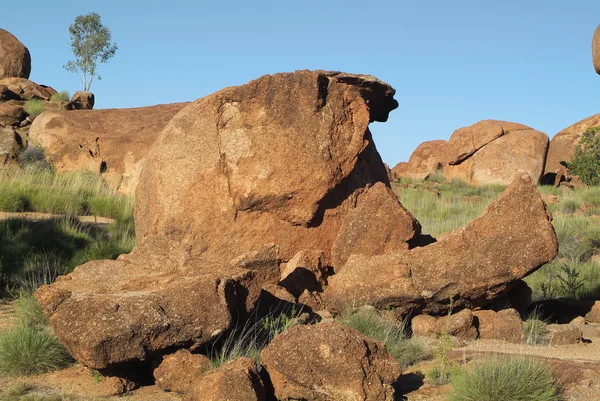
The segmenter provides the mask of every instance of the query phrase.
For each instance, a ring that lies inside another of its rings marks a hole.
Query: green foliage
[[[403,205],[412,212],[422,225],[424,233],[430,234],[435,237],[450,230],[463,226],[481,214],[489,202],[498,196],[504,187],[495,185],[477,187],[469,185],[459,180],[452,180],[451,182],[442,184],[422,183],[415,188],[405,188],[396,183],[392,183],[392,188]],[[427,189],[432,185],[440,193],[439,197]]]
[[[408,337],[404,324],[397,323],[383,317],[374,309],[364,307],[357,310],[349,308],[340,316],[339,321],[346,326],[356,330],[368,337],[385,344],[387,352],[395,358],[403,368],[405,368],[415,363],[428,357],[424,343]]]
[[[227,335],[215,344],[207,353],[213,367],[216,368],[234,359],[241,357],[247,357],[253,359],[258,365],[260,362],[260,353],[269,343],[275,336],[292,327],[298,324],[301,311],[294,308],[288,310],[275,310],[268,314],[264,317],[256,319],[251,318],[229,331]]]
[[[559,280],[559,284],[563,292],[567,298],[576,299],[580,289],[584,286],[584,282],[578,269],[567,264],[563,264],[561,267],[561,274],[557,275],[557,279]]]
[[[41,328],[48,325],[48,320],[44,314],[41,307],[38,303],[33,295],[33,292],[20,290],[18,296],[14,303],[17,318],[20,324],[32,328]]]
[[[30,117],[34,118],[41,114],[41,113],[45,111],[46,107],[46,106],[43,100],[35,98],[33,98],[26,101],[25,101],[23,106],[24,110]]]
[[[581,205],[578,201],[570,199],[568,199],[561,203],[561,212],[564,214],[568,214],[576,212],[580,207]]]
[[[60,369],[69,365],[72,361],[71,357],[56,337],[44,329],[41,330],[23,325],[18,325],[0,332],[0,374],[11,375],[24,375],[35,374]]]
[[[89,172],[63,173],[59,174],[47,169],[39,169],[34,167],[8,174],[0,172],[0,211],[11,212],[41,212],[68,215],[66,216],[94,215],[114,218],[124,222],[133,215],[133,199],[120,195],[106,186],[99,175]],[[32,159],[37,159],[41,156],[32,150]]]
[[[480,363],[471,370],[463,369],[452,376],[452,390],[449,397],[449,401],[560,401],[560,388],[547,365],[541,362],[522,357],[498,357]]]
[[[442,170],[436,170],[436,172],[430,175],[426,178],[426,181],[438,183],[441,183],[446,182],[446,179],[443,174]]]
[[[19,153],[18,160],[21,167],[34,171],[38,170],[41,171],[52,171],[52,166],[47,162],[45,154],[45,150],[40,146],[33,145],[29,145]]]
[[[571,173],[578,176],[581,181],[587,185],[593,186],[600,185],[600,134],[600,127],[594,127],[589,129],[585,132],[580,140],[576,149],[575,154],[571,162],[566,163]]]
[[[76,59],[68,62],[64,67],[68,71],[77,73],[80,77],[84,91],[89,91],[91,84],[96,76],[100,79],[97,75],[97,70],[98,64],[106,62],[115,55],[117,48],[116,43],[112,42],[110,30],[101,23],[101,16],[95,12],[76,17],[74,23],[70,25],[69,29],[70,37],[70,46]]]
[[[68,102],[70,99],[70,94],[66,91],[61,91],[51,95],[50,100],[52,102]]]
[[[523,323],[523,331],[524,329],[526,343],[529,345],[544,345],[548,344],[547,334],[549,334],[549,330],[547,328],[547,320],[542,316],[541,312],[537,308],[528,315],[526,320]]]

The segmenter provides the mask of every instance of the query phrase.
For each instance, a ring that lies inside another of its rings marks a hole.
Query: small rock
[[[395,392],[392,384],[399,378],[401,371],[399,364],[385,350],[385,346],[366,337],[355,330],[336,323],[321,323],[316,325],[294,327],[274,338],[261,355],[261,360],[271,379],[277,399],[328,400],[393,401]]]
[[[67,107],[68,110],[92,110],[95,102],[95,97],[93,93],[87,92],[77,91],[73,96]]]
[[[437,319],[435,317],[428,315],[422,314],[416,316],[412,318],[411,322],[412,332],[414,336],[433,337],[433,338],[437,337],[437,333],[436,326]]]
[[[552,324],[547,326],[547,327],[550,332],[548,336],[549,344],[552,345],[568,345],[580,343],[583,338],[582,328],[572,325],[568,325]]]
[[[262,381],[259,376],[255,363],[250,358],[237,358],[215,369],[205,373],[192,385],[186,389],[185,396],[185,401],[243,401],[265,401],[265,391]]]
[[[169,391],[183,393],[202,376],[203,373],[211,369],[211,362],[206,356],[199,354],[193,354],[185,349],[181,349],[173,354],[165,356],[159,366],[153,373],[155,380],[155,384],[164,391]]]
[[[595,301],[591,309],[585,316],[586,321],[590,322],[591,323],[600,323],[600,301]]]
[[[439,334],[448,334],[456,337],[462,340],[475,340],[478,335],[477,330],[473,324],[473,314],[469,309],[465,309],[460,312],[439,318],[436,323],[436,332]]]

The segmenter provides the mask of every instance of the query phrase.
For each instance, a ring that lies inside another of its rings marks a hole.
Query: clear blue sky
[[[242,84],[264,74],[303,69],[327,69],[374,75],[395,87],[400,105],[386,124],[372,124],[376,144],[385,162],[392,166],[408,157],[420,142],[435,139],[448,139],[454,129],[488,118],[509,120],[529,125],[552,136],[562,129],[583,118],[600,112],[600,77],[594,73],[591,61],[591,37],[600,20],[600,0],[478,0],[314,1],[310,0],[246,1],[109,0],[97,1],[30,0],[13,2],[0,13],[0,26],[17,36],[30,50],[32,57],[31,80],[73,93],[81,87],[77,76],[61,68],[70,58],[68,27],[77,15],[97,11],[119,47],[115,57],[98,69],[103,79],[91,85],[96,97],[96,108],[132,107],[197,99],[227,86]]]

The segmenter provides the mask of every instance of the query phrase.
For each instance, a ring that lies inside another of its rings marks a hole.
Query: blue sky
[[[132,107],[197,99],[227,86],[242,84],[261,75],[300,69],[326,69],[372,74],[394,86],[400,106],[385,124],[377,123],[371,126],[377,146],[385,162],[392,166],[408,158],[421,141],[447,139],[455,129],[489,118],[520,122],[553,136],[562,129],[583,118],[600,112],[600,77],[594,73],[591,61],[591,40],[594,29],[600,22],[600,1],[532,0],[476,1],[472,0],[320,1],[305,0],[253,1],[163,1],[153,0],[53,1],[27,0],[1,8],[0,27],[14,33],[29,49],[32,56],[31,80],[73,93],[81,87],[78,77],[61,68],[70,58],[68,27],[76,16],[94,11],[99,13],[120,48],[114,58],[98,68],[103,80],[94,82],[92,89],[96,96],[96,108]]]

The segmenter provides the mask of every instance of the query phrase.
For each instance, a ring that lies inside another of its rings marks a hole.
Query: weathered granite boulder
[[[31,58],[28,49],[13,35],[6,30],[0,29],[0,80],[12,77],[23,78],[27,79],[29,77],[31,69]]]

